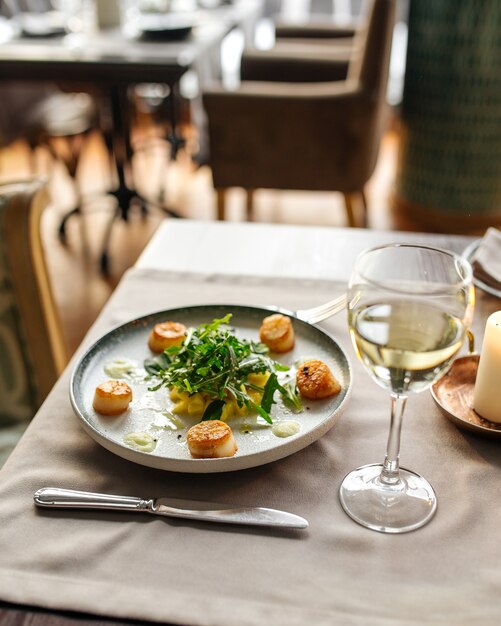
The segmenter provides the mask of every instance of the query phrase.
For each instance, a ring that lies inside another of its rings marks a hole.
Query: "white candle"
[[[474,410],[486,420],[501,423],[501,310],[492,314],[487,320],[474,391]]]

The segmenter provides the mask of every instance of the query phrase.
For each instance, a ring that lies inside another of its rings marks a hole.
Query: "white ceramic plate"
[[[474,275],[473,278],[474,285],[480,288],[484,291],[496,297],[501,298],[501,291],[492,286],[487,284]],[[474,255],[481,243],[481,238],[473,242],[467,247],[463,253],[463,257],[467,259],[471,263]]]
[[[62,13],[58,11],[45,11],[47,12],[19,13],[16,18],[25,37],[50,37],[61,36],[66,34],[64,17]]]
[[[167,40],[184,38],[190,33],[197,22],[196,16],[189,13],[170,13],[166,14],[145,14],[140,17],[138,25],[142,38],[149,39]]]
[[[284,407],[279,399],[272,409],[272,417],[275,424],[280,421],[291,420],[299,423],[300,429],[297,434],[285,438],[277,437],[263,420],[250,416],[229,419],[238,447],[237,453],[232,458],[210,459],[192,459],[186,444],[186,430],[199,420],[194,418],[173,418],[168,414],[173,405],[167,390],[149,391],[142,366],[145,358],[153,356],[147,345],[149,333],[155,323],[168,320],[178,321],[188,326],[197,326],[232,312],[231,325],[238,337],[258,341],[258,330],[264,317],[273,311],[264,308],[229,305],[200,305],[157,312],[119,326],[101,338],[81,357],[73,372],[70,385],[70,395],[73,408],[87,433],[106,449],[135,463],[170,471],[193,473],[225,472],[253,467],[277,460],[301,450],[324,435],[332,426],[345,409],[351,389],[351,369],[347,357],[335,340],[319,328],[297,319],[292,320],[297,341],[293,351],[279,357],[272,356],[282,363],[293,366],[298,359],[317,358],[327,363],[342,386],[341,392],[333,398],[317,401],[303,400],[303,411],[295,414]],[[133,400],[127,412],[117,417],[106,417],[95,412],[92,405],[95,387],[111,377],[104,371],[105,366],[114,360],[126,358],[135,362],[137,367],[132,375],[125,379],[133,390]],[[147,432],[157,440],[155,451],[147,453],[132,449],[124,443],[124,437],[131,432]]]

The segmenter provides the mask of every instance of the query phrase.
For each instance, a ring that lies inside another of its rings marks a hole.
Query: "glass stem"
[[[407,396],[402,395],[395,393],[391,393],[391,420],[385,459],[383,464],[383,468],[379,479],[382,484],[389,485],[398,485],[400,482],[399,469],[399,457],[400,441],[402,422]]]

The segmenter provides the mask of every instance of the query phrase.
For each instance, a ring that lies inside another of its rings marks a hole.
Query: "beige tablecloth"
[[[336,492],[345,473],[359,465],[382,460],[388,427],[389,402],[387,393],[374,383],[355,360],[342,314],[322,324],[342,345],[354,365],[354,389],[347,411],[322,439],[290,457],[253,469],[226,474],[188,475],[153,470],[116,457],[89,438],[73,415],[68,398],[69,370],[60,380],[0,474],[0,599],[56,609],[67,609],[123,618],[139,618],[183,624],[228,626],[297,625],[347,625],[500,624],[501,614],[501,443],[463,433],[441,415],[428,392],[410,399],[404,424],[401,455],[402,465],[424,474],[436,488],[440,508],[431,523],[415,532],[397,536],[378,534],[356,524],[342,512]],[[343,285],[325,282],[191,276],[134,270],[123,280],[85,343],[89,342],[115,325],[151,311],[187,304],[225,302],[304,308],[324,301],[343,291]],[[35,510],[32,497],[37,488],[47,485],[148,497],[162,495],[280,508],[305,516],[311,524],[307,531],[276,531],[186,522],[131,514]],[[499,301],[480,294],[476,329],[482,333],[484,316],[499,307]]]

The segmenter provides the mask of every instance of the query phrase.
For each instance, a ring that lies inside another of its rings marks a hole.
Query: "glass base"
[[[339,496],[342,507],[349,516],[358,523],[373,530],[386,533],[402,533],[414,530],[426,524],[433,516],[437,507],[437,500],[433,489],[426,479],[411,471],[403,469],[399,469],[400,481],[393,485],[387,485],[381,482],[379,478],[382,470],[382,464],[371,464],[359,468],[351,472],[344,478],[339,491]]]

